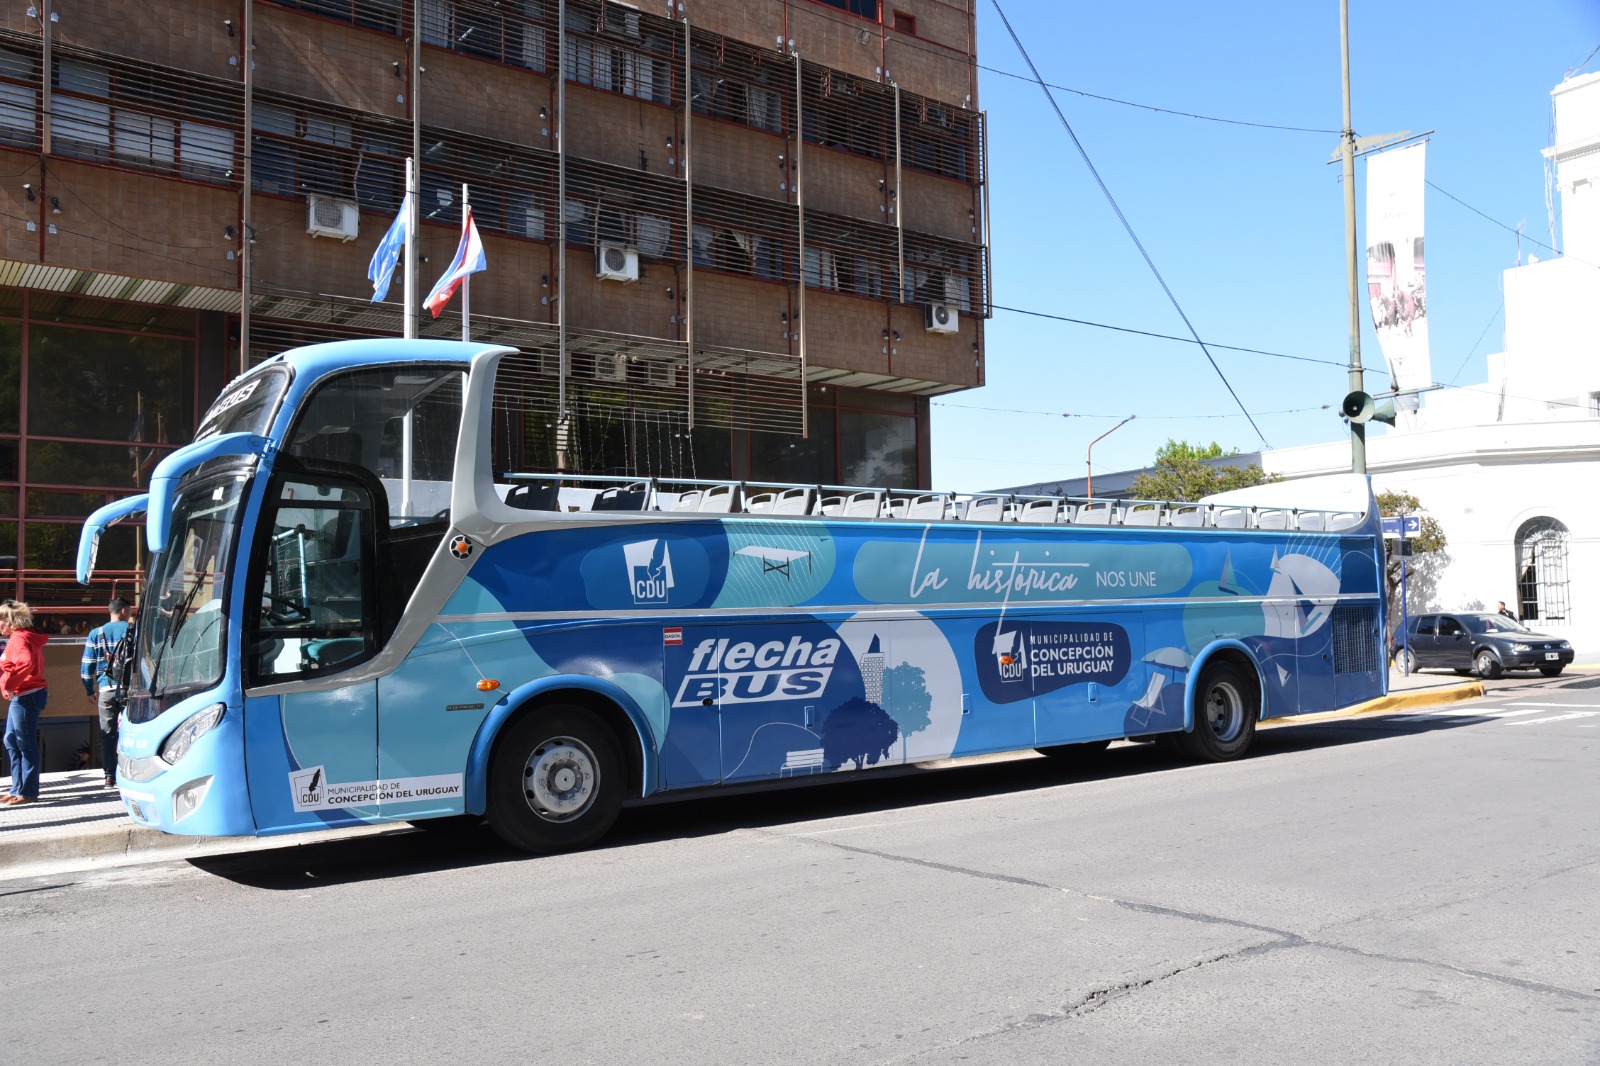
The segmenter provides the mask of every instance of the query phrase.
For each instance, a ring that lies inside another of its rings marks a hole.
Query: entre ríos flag
[[[447,270],[424,300],[424,304],[436,319],[469,274],[486,270],[486,254],[469,205],[464,211],[462,236],[454,257]]]

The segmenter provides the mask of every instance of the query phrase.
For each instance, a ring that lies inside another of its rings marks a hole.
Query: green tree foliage
[[[1131,488],[1131,495],[1141,499],[1193,501],[1210,494],[1267,483],[1278,479],[1268,475],[1256,463],[1240,468],[1225,466],[1210,467],[1203,461],[1238,454],[1237,450],[1225,450],[1216,441],[1204,446],[1170,439],[1157,452],[1153,473],[1139,473]]]
[[[1420,517],[1420,532],[1410,538],[1413,554],[1406,561],[1408,593],[1412,603],[1426,602],[1442,571],[1448,563],[1447,538],[1438,521],[1426,512],[1418,497],[1402,490],[1391,490],[1375,494],[1380,514],[1386,517],[1412,515]],[[1402,557],[1392,553],[1387,556],[1385,574],[1389,606],[1389,628],[1391,633],[1399,624]]]

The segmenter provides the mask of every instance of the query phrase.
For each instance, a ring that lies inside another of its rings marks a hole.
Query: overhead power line
[[[1212,116],[1126,100],[1050,83],[1044,83],[1048,88],[1070,93],[1087,98],[1153,112],[1217,123],[1281,131],[1315,133],[1321,135],[1336,135],[1342,131],[1333,129],[1300,127]],[[1006,77],[1033,83],[1033,78],[977,63],[980,69]]]
[[[1009,34],[1061,123],[1097,184],[1170,302],[1236,403],[1245,415],[1264,446],[1271,447],[1189,319],[1096,168],[1033,62],[997,0],[992,1]]]

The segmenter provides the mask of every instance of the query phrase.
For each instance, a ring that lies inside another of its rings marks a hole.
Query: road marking
[[[1539,708],[1544,709],[1574,707],[1579,708],[1600,709],[1600,704],[1592,703],[1548,702],[1518,702],[1506,706]]]
[[[1581,711],[1573,713],[1546,718],[1532,719],[1510,723],[1512,725],[1543,724],[1596,716],[1600,715],[1600,711]]]
[[[1514,710],[1493,710],[1465,711],[1457,709],[1438,709],[1429,711],[1415,712],[1406,715],[1390,716],[1390,720],[1422,720],[1434,718],[1500,718],[1531,714],[1546,713],[1546,709]]]
[[[1529,715],[1534,714],[1545,713],[1546,708],[1538,708],[1534,709],[1510,710],[1489,710],[1480,712],[1481,716],[1498,719]]]

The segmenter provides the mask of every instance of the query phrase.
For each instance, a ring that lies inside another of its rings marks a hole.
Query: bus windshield
[[[242,431],[263,435],[270,425],[292,375],[286,367],[268,366],[234,380],[210,407],[202,419],[194,439],[201,440],[226,433]]]
[[[160,697],[204,687],[221,679],[225,652],[225,612],[229,559],[236,540],[237,515],[248,475],[238,473],[199,480],[180,489],[175,504],[168,550],[152,557],[148,590],[142,606],[138,628],[140,686],[153,697],[150,713],[155,714]]]

